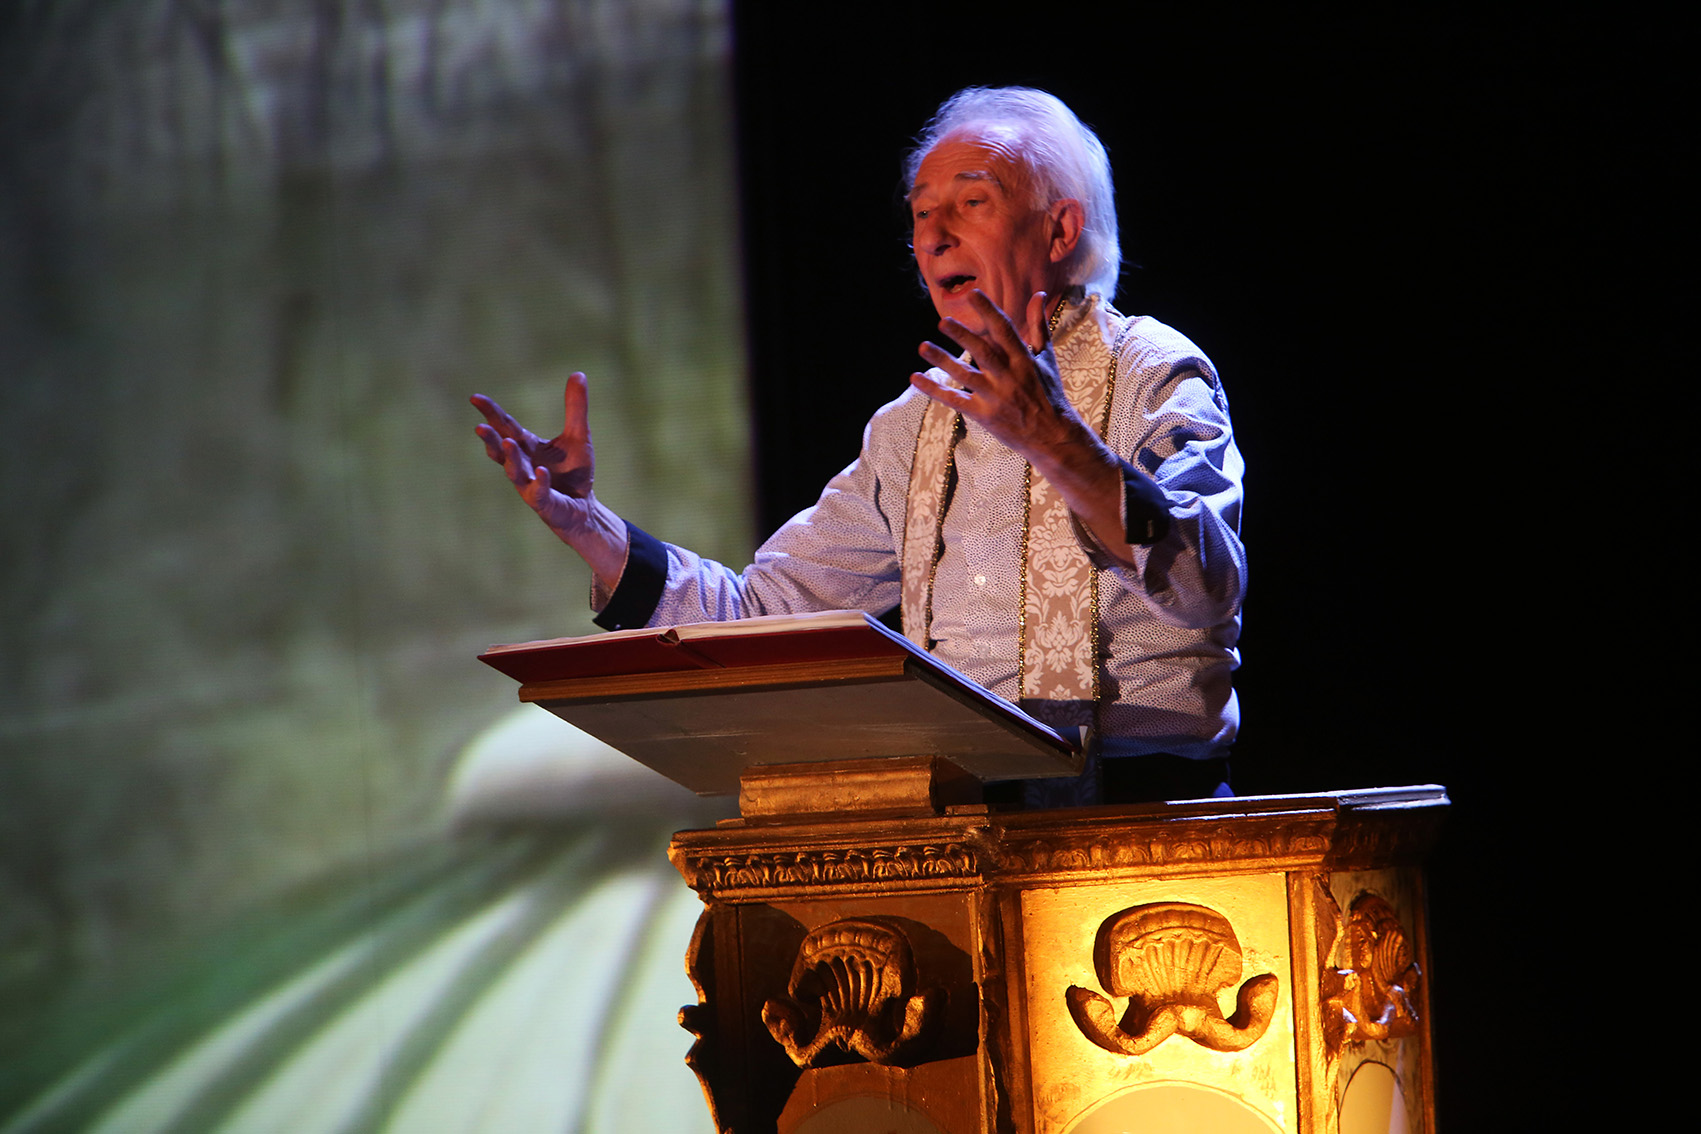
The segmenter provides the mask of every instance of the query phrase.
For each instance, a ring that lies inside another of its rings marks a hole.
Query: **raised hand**
[[[986,330],[979,334],[950,316],[941,321],[940,330],[971,354],[971,363],[963,363],[930,341],[920,345],[921,356],[961,385],[961,389],[939,382],[923,373],[912,374],[910,382],[925,394],[956,409],[1031,462],[1043,465],[1053,447],[1082,442],[1081,433],[1092,434],[1067,400],[1047,336],[1045,314],[1049,297],[1042,291],[1031,296],[1025,320],[1030,338],[1042,345],[1037,353],[1025,342],[1007,315],[978,289],[971,296],[972,305],[985,322]]]
[[[584,557],[606,586],[612,587],[618,580],[624,560],[626,541],[624,524],[594,498],[594,453],[588,421],[588,384],[585,374],[576,372],[569,376],[564,393],[564,425],[560,434],[547,440],[524,428],[494,400],[482,394],[472,396],[470,402],[487,420],[475,428],[488,456],[500,465],[523,499],[555,533]]]
[[[921,344],[920,355],[959,385],[953,386],[922,373],[911,374],[911,384],[931,398],[955,409],[1022,456],[1061,493],[1073,512],[1089,527],[1104,550],[1126,563],[1133,561],[1122,523],[1123,466],[1067,400],[1047,332],[1046,313],[1050,297],[1039,291],[1032,296],[1024,319],[1030,340],[1041,344],[1037,352],[1025,342],[1008,316],[977,288],[970,302],[985,324],[985,332],[975,332],[954,318],[944,318],[939,329],[968,352],[971,361],[962,362],[931,342]]]

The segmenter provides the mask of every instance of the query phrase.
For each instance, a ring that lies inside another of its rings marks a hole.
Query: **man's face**
[[[1031,295],[1040,289],[1056,295],[1066,284],[1065,274],[1054,258],[1054,226],[1047,210],[1036,208],[1024,167],[996,134],[970,131],[952,134],[932,148],[920,163],[909,197],[913,227],[911,248],[938,314],[955,318],[975,332],[985,332],[983,321],[969,304],[969,296],[978,287],[1027,335],[1024,318]]]

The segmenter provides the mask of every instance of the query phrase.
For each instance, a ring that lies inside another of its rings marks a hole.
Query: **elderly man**
[[[616,517],[594,497],[584,375],[574,374],[566,387],[566,429],[552,441],[531,434],[483,395],[472,399],[487,420],[476,432],[529,506],[592,566],[599,625],[614,628],[845,608],[882,612],[901,605],[905,633],[945,662],[1057,728],[1085,730],[1094,765],[1076,795],[1126,800],[1226,793],[1226,753],[1239,719],[1232,686],[1246,558],[1238,535],[1242,469],[1221,385],[1208,358],[1184,336],[1148,317],[1126,318],[1110,305],[1121,264],[1109,163],[1097,136],[1054,96],[1025,88],[967,89],[947,100],[926,128],[907,165],[914,259],[948,337],[964,350],[958,357],[925,342],[919,353],[932,366],[869,422],[859,458],[828,484],[817,504],[782,526],[741,573],[659,541]]]

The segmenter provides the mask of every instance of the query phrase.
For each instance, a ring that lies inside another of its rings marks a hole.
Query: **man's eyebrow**
[[[957,173],[953,176],[952,181],[986,181],[1003,188],[1002,182],[990,172],[977,170]],[[924,182],[917,182],[912,187],[906,199],[912,202],[928,185]]]

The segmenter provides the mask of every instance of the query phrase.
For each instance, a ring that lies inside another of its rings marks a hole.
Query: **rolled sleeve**
[[[1132,566],[1103,562],[1112,576],[1141,598],[1156,619],[1178,627],[1211,627],[1236,616],[1244,596],[1246,558],[1239,534],[1244,464],[1234,441],[1226,397],[1208,360],[1184,337],[1164,327],[1159,338],[1119,386],[1118,401],[1125,392],[1132,400],[1128,411],[1115,420],[1110,442],[1124,462],[1125,532],[1134,549]]]
[[[667,579],[668,557],[666,544],[627,521],[628,546],[627,557],[616,588],[594,618],[595,624],[605,630],[619,630],[647,626],[660,602]],[[593,592],[593,606],[597,596]]]

